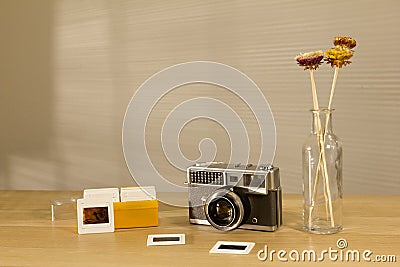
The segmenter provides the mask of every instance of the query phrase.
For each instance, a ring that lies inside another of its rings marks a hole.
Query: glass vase
[[[302,151],[303,196],[303,229],[311,233],[320,234],[329,234],[336,233],[342,230],[342,201],[343,197],[342,188],[342,145],[337,136],[333,133],[332,126],[332,114],[333,110],[327,109],[320,109],[318,110],[311,110],[312,118],[311,132],[305,141]]]

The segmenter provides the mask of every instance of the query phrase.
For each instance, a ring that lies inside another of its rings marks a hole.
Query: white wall
[[[398,194],[400,190],[397,167],[400,161],[400,151],[398,143],[400,94],[399,85],[400,2],[395,0],[373,1],[210,1],[80,1],[74,0],[42,1],[0,1],[0,102],[2,125],[0,144],[0,189],[80,189],[90,187],[128,185],[134,183],[125,166],[121,146],[121,127],[126,106],[136,89],[151,75],[174,64],[197,60],[206,60],[224,63],[244,72],[258,84],[271,105],[277,128],[277,147],[275,164],[281,168],[283,191],[300,193],[301,189],[301,146],[309,130],[311,117],[308,111],[312,106],[308,73],[296,66],[294,56],[301,52],[330,48],[334,35],[349,35],[356,39],[358,43],[352,64],[340,71],[335,99],[334,129],[344,143],[344,184],[346,193],[361,193]],[[183,181],[184,175],[169,165],[164,157],[159,139],[162,123],[169,111],[182,101],[199,96],[208,96],[222,100],[234,108],[243,119],[250,135],[253,152],[251,159],[255,160],[258,155],[255,150],[260,142],[255,121],[249,114],[249,109],[235,96],[220,88],[204,85],[188,85],[175,90],[161,99],[150,117],[147,129],[149,155],[161,173],[171,180]],[[183,153],[190,158],[198,157],[198,141],[205,137],[212,137],[218,146],[217,159],[225,160],[229,154],[227,135],[222,128],[211,122],[202,120],[188,125],[182,133],[180,142]],[[330,84],[333,73],[331,67],[323,66],[315,73],[321,101],[327,102]]]

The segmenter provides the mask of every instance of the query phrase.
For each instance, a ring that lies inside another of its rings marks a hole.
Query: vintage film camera
[[[282,201],[279,172],[279,168],[268,165],[253,166],[253,165],[228,164],[212,162],[213,163],[198,163],[193,166],[187,168],[187,180],[189,192],[189,217],[190,223],[195,224],[211,225],[217,229],[224,231],[229,231],[237,228],[264,231],[274,231],[278,229],[282,222]]]

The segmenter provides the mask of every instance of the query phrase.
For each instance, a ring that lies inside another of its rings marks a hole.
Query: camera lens
[[[208,207],[209,212],[210,216],[215,223],[222,226],[226,226],[230,224],[234,218],[235,212],[234,206],[233,205],[228,199],[224,198],[220,198],[211,201]]]
[[[231,190],[225,188],[216,191],[211,195],[210,195],[205,204],[205,210],[206,216],[211,225],[218,229],[223,231],[227,231],[232,230],[238,227],[241,223],[243,219],[244,215],[244,210],[242,202],[239,196]]]

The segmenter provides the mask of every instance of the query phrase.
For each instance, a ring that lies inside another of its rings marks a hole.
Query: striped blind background
[[[344,143],[344,189],[346,193],[359,193],[398,194],[400,190],[398,167],[400,160],[400,147],[398,141],[400,126],[400,63],[400,2],[395,0],[372,1],[366,0],[343,1],[289,1],[90,1],[60,0],[48,1],[0,1],[0,54],[2,58],[0,75],[2,116],[5,128],[1,133],[1,189],[80,189],[90,187],[129,185],[133,183],[125,166],[121,145],[121,129],[125,109],[136,89],[153,74],[174,64],[198,60],[209,60],[229,65],[248,75],[260,88],[267,99],[274,114],[277,131],[277,148],[274,164],[280,167],[284,193],[301,193],[301,146],[309,132],[311,117],[308,111],[312,106],[309,75],[295,64],[294,57],[301,52],[331,48],[334,35],[349,35],[357,40],[356,54],[351,65],[340,70],[334,102],[334,130]],[[178,88],[162,98],[150,116],[146,131],[147,145],[149,156],[160,172],[172,181],[180,183],[185,178],[183,174],[170,166],[163,153],[160,138],[161,126],[168,113],[181,102],[194,97],[205,96],[216,98],[230,105],[244,121],[251,140],[251,160],[256,160],[260,140],[257,126],[246,105],[236,96],[217,86],[197,84]],[[198,142],[205,137],[213,138],[218,148],[217,159],[226,160],[230,152],[228,135],[222,127],[211,121],[197,119],[182,130],[180,141],[182,153],[192,159],[199,156]],[[315,74],[321,105],[326,105],[333,73],[329,66],[323,65]]]

